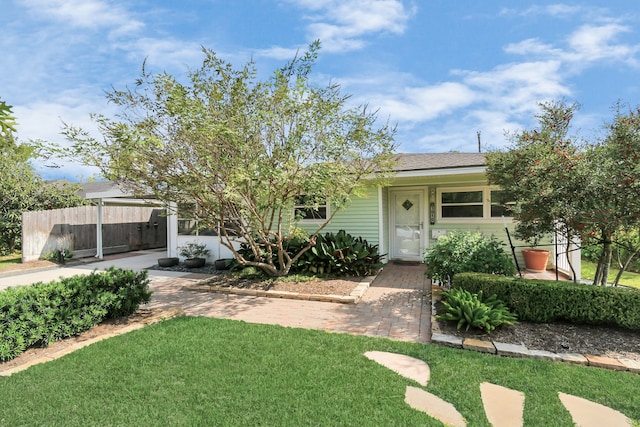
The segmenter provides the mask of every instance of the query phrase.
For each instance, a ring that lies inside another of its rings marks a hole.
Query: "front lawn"
[[[581,276],[583,280],[590,280],[592,281],[595,276],[595,274],[597,263],[582,259],[581,262]],[[622,276],[620,281],[620,285],[632,287],[640,289],[640,274],[631,272],[625,271]],[[611,268],[608,278],[610,283],[614,280],[619,270],[617,269]]]
[[[640,421],[640,375],[543,361],[504,358],[463,350],[365,337],[206,318],[183,317],[159,323],[134,332],[99,342],[57,360],[36,366],[7,378],[0,377],[0,425],[54,425],[77,426],[130,425],[313,426],[406,426],[419,425],[438,426],[442,424],[404,404],[405,388],[416,384],[366,358],[364,352],[374,350],[400,353],[426,361],[431,368],[431,379],[425,389],[454,404],[472,426],[489,426],[482,408],[479,384],[486,381],[525,392],[525,425],[572,426],[571,418],[558,399],[558,392],[577,395],[617,409],[636,422]]]
[[[9,266],[15,264],[19,264],[21,261],[21,254],[19,253],[15,253],[15,254],[3,256],[0,256],[0,271]]]

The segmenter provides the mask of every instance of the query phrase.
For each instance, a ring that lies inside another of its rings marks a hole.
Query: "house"
[[[436,243],[438,237],[454,230],[479,231],[489,236],[493,235],[508,243],[506,228],[513,232],[513,225],[507,209],[503,206],[500,189],[488,185],[484,155],[480,153],[451,153],[432,153],[396,154],[392,177],[388,186],[370,187],[365,197],[354,199],[347,208],[337,213],[324,232],[344,230],[353,235],[362,237],[371,243],[379,245],[381,253],[385,253],[387,261],[415,261],[422,262],[425,250]],[[194,219],[181,217],[180,210],[173,207],[167,211],[167,257],[177,257],[181,246],[194,240],[207,245],[211,252],[209,261],[233,257],[231,251],[220,243],[217,230],[199,230]],[[548,240],[545,248],[551,250],[550,267],[557,264],[560,271],[571,272],[564,256],[555,256],[563,251],[563,242]],[[315,213],[300,221],[299,225],[311,231],[331,213],[331,205],[320,206]],[[104,194],[97,192],[90,195],[100,204],[101,198],[127,197],[126,191],[119,194],[107,190]],[[579,275],[580,269],[580,251],[572,251],[572,263]],[[526,244],[514,240],[519,266],[524,266],[520,250]]]
[[[487,184],[485,158],[481,153],[450,153],[435,153],[397,154],[391,182],[387,187],[371,187],[366,197],[354,199],[348,207],[338,213],[324,231],[344,230],[355,236],[361,236],[371,243],[379,245],[381,253],[386,253],[387,261],[422,261],[426,249],[435,243],[438,237],[452,230],[479,231],[487,235],[493,235],[508,243],[505,225],[513,232],[513,226],[507,210],[503,207],[500,190]],[[168,256],[177,256],[178,247],[194,239],[194,232],[189,219],[180,219],[179,214],[169,216],[168,226],[169,234]],[[197,236],[198,240],[208,245],[212,252],[211,259],[232,257],[231,251],[221,245],[214,230]],[[314,215],[300,221],[299,226],[312,231],[331,213],[331,205],[320,206]],[[555,245],[549,240],[546,249],[551,249],[550,266],[557,264],[561,271],[570,272],[564,256],[555,257]],[[571,253],[573,266],[579,271],[579,250]],[[516,252],[521,267],[525,266],[518,248]],[[524,247],[524,242],[514,241],[514,245]]]

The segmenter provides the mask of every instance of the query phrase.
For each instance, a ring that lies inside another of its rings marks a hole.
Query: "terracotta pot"
[[[525,264],[526,269],[532,272],[541,272],[546,271],[546,269],[550,253],[548,250],[538,249],[522,249],[522,253],[524,258]]]
[[[192,258],[190,259],[185,259],[184,263],[186,268],[197,268],[202,267],[205,265],[206,259],[204,258]]]

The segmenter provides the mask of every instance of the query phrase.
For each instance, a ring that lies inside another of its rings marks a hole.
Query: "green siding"
[[[366,197],[353,199],[347,208],[338,212],[327,227],[327,231],[334,231],[345,230],[350,234],[357,237],[362,237],[372,244],[379,244],[379,220],[378,197],[377,188],[370,188],[367,192]]]
[[[379,250],[383,253],[390,253],[390,226],[389,199],[391,191],[398,190],[421,188],[425,189],[425,229],[428,233],[425,243],[428,247],[435,244],[436,240],[433,236],[433,230],[440,230],[445,233],[455,230],[472,231],[479,231],[488,236],[494,236],[505,242],[505,251],[511,253],[503,223],[501,219],[484,219],[465,222],[444,222],[436,220],[435,224],[429,224],[429,205],[431,201],[431,189],[435,190],[450,187],[460,188],[486,186],[487,180],[485,174],[462,174],[456,175],[433,176],[413,178],[400,178],[394,179],[389,187],[382,189],[382,220],[383,232],[382,243],[379,239],[379,226],[380,228],[378,189],[373,187],[368,190],[366,196],[362,198],[356,198],[343,210],[339,211],[325,229],[327,231],[336,232],[340,230],[344,230],[357,237],[362,237],[373,244],[382,244]],[[513,243],[516,247],[516,255],[521,268],[525,268],[521,253],[521,249],[526,246],[524,242],[513,239]],[[300,226],[310,231],[315,230],[315,224],[301,222]],[[508,219],[507,223],[510,233],[514,230],[513,224]],[[546,246],[552,251],[552,246]]]

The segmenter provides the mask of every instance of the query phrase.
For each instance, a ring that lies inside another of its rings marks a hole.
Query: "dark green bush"
[[[522,321],[545,323],[564,321],[577,324],[620,326],[629,329],[640,329],[640,290],[616,287],[606,287],[574,283],[501,277],[493,275],[476,273],[462,273],[455,276],[451,287],[467,290],[472,293],[483,292],[490,295],[495,294],[497,298],[505,303],[518,317]]]
[[[292,267],[290,273],[307,273],[324,275],[353,276],[361,277],[376,274],[383,265],[381,261],[383,255],[379,254],[378,246],[369,244],[363,237],[355,237],[341,230],[337,233],[330,232],[318,235],[315,246],[306,252],[302,256]],[[299,251],[307,243],[299,239],[292,239],[285,242],[285,248],[291,256]],[[246,260],[256,261],[250,248],[243,244],[239,251]],[[274,253],[273,263],[278,263]],[[234,262],[235,268],[239,265]]]
[[[76,335],[109,318],[113,318],[133,314],[141,304],[149,301],[152,295],[148,288],[149,282],[146,271],[138,273],[113,267],[104,272],[93,272],[88,275],[79,275],[47,283],[38,283],[28,286],[13,288],[0,292],[0,361],[10,360],[33,346],[45,346],[50,342]]]
[[[444,314],[435,316],[439,319],[456,322],[458,330],[466,325],[466,331],[471,327],[486,331],[489,335],[496,327],[503,325],[512,325],[516,323],[517,317],[509,311],[502,301],[498,300],[494,294],[484,300],[482,290],[477,294],[469,292],[463,289],[454,288],[444,292],[442,302],[446,310]]]
[[[479,232],[474,233],[461,231],[452,231],[445,236],[441,236],[435,245],[427,250],[425,257],[425,262],[427,266],[427,276],[434,280],[449,284],[455,275],[462,272],[481,272],[509,276],[513,276],[516,271],[515,266],[511,258],[503,249],[504,243],[494,237],[487,237]]]

